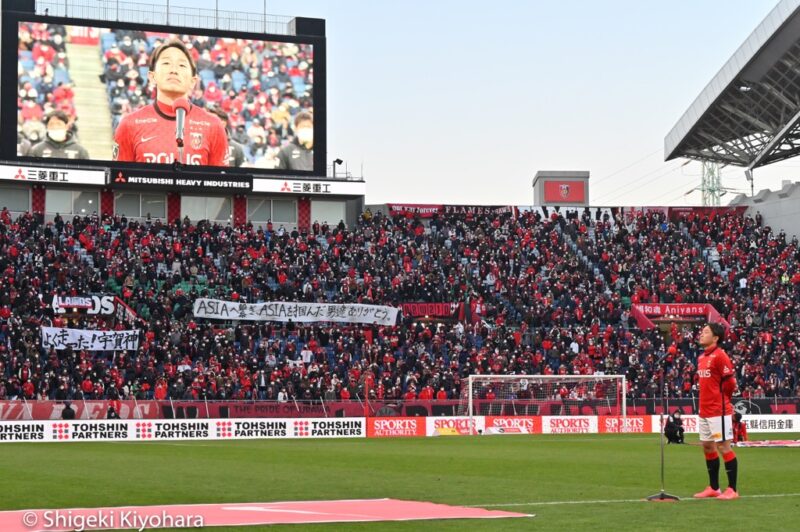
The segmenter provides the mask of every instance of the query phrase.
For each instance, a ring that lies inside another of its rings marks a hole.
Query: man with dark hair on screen
[[[697,362],[697,371],[699,379],[699,433],[705,456],[710,485],[701,492],[694,495],[695,498],[714,498],[726,500],[738,498],[737,484],[738,462],[731,445],[733,438],[732,397],[737,385],[734,375],[734,367],[729,357],[719,346],[725,335],[725,328],[719,323],[710,323],[702,328],[699,339],[699,344],[704,350]],[[724,460],[729,486],[724,492],[719,491],[720,452]]]
[[[281,169],[298,170],[313,170],[313,145],[314,141],[313,132],[313,118],[311,114],[303,110],[297,114],[294,120],[294,128],[295,136],[294,140],[282,148],[277,155],[278,163],[277,168]]]
[[[116,131],[113,160],[124,161],[170,164],[176,161],[190,165],[227,166],[228,144],[224,126],[216,116],[195,105],[189,104],[185,119],[183,160],[179,161],[180,155],[176,141],[176,116],[181,100],[186,101],[198,82],[196,67],[186,46],[181,41],[170,41],[163,44],[153,52],[149,62],[148,82],[156,86],[156,102],[123,117]]]
[[[46,128],[46,134],[42,141],[30,148],[28,155],[32,157],[72,159],[89,159],[89,154],[85,147],[79,144],[72,133],[69,129],[69,118],[65,112],[56,110],[48,114],[44,121]]]

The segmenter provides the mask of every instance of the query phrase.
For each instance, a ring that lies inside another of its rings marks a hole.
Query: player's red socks
[[[719,490],[719,471],[720,467],[719,456],[717,452],[710,453],[705,453],[708,474],[711,488],[715,490]]]
[[[722,455],[725,463],[725,467],[728,478],[729,486],[735,491],[737,491],[737,484],[738,462],[734,451],[730,451]]]

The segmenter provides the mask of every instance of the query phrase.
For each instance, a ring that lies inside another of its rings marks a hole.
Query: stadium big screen
[[[2,63],[2,121],[5,126],[15,117],[16,129],[2,127],[0,156],[5,159],[41,163],[43,159],[132,170],[173,171],[179,162],[187,170],[213,172],[227,168],[226,172],[254,174],[325,176],[325,143],[324,36],[290,36],[260,35],[102,21],[90,21],[7,13],[3,20]]]

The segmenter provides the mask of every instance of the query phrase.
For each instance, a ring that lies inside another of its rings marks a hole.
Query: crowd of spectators
[[[742,214],[702,215],[692,213],[671,222],[658,212],[641,212],[628,219],[621,214],[597,218],[578,211],[567,215],[538,211],[484,215],[442,215],[429,220],[365,212],[355,227],[314,223],[309,232],[289,232],[178,220],[168,223],[93,216],[47,222],[30,213],[13,220],[5,209],[0,215],[0,398],[53,399],[99,398],[184,399],[354,400],[368,393],[375,399],[458,399],[464,378],[471,374],[627,374],[629,398],[656,396],[657,359],[665,354],[666,380],[671,397],[696,397],[697,326],[673,327],[668,335],[638,329],[628,309],[632,302],[711,302],[733,326],[725,343],[737,369],[742,395],[749,397],[800,396],[798,243]],[[407,317],[396,327],[252,322],[228,323],[193,318],[192,303],[199,296],[246,302],[273,300],[394,305],[412,301],[465,302],[469,311],[464,321],[430,321]],[[42,349],[38,333],[41,326],[105,329],[141,328],[142,338],[137,351],[99,352]],[[54,315],[50,304],[54,296],[79,296],[94,293],[115,293],[139,315],[133,322],[98,316]]]
[[[76,135],[77,127],[72,80],[69,73],[69,59],[66,52],[66,28],[62,25],[43,23],[26,23],[20,25],[19,36],[17,73],[18,77],[17,90],[18,117],[17,122],[17,156],[28,156],[37,143],[44,142],[46,138],[45,118],[57,111],[63,112],[68,118],[71,132]]]

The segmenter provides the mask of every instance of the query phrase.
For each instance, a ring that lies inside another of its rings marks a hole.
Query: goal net
[[[458,416],[564,416],[587,415],[626,416],[625,375],[470,375],[463,384],[458,409]]]

